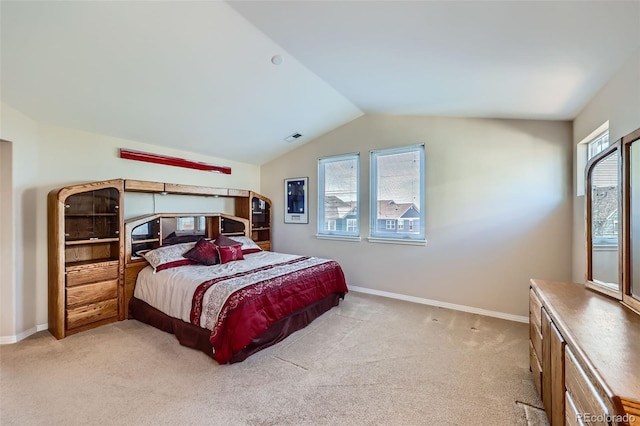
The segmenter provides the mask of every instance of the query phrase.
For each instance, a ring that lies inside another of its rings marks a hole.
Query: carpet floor
[[[199,351],[180,346],[175,337],[134,320],[122,321],[58,340],[45,331],[14,344],[0,346],[0,424],[5,425],[412,425],[547,425],[528,365],[528,325],[520,323],[352,292],[338,306],[278,344],[234,365],[220,365]]]

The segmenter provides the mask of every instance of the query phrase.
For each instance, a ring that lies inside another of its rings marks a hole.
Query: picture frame
[[[299,177],[295,178],[288,178],[284,180],[285,201],[284,212],[284,223],[308,224],[308,177]]]

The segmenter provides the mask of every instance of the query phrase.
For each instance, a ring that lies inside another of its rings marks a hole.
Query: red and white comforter
[[[226,363],[234,353],[240,351],[275,322],[334,293],[344,293],[348,291],[341,267],[335,261],[313,257],[307,257],[270,252],[261,252],[244,256],[245,260],[212,266],[192,265],[169,269],[154,273],[150,266],[139,273],[134,296],[168,315],[210,330],[215,359],[221,363]]]

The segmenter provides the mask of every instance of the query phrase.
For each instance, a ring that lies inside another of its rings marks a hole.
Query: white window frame
[[[609,121],[606,121],[595,129],[578,143],[576,151],[576,165],[575,169],[576,175],[576,196],[585,196],[586,185],[585,174],[587,164],[591,157],[590,152],[589,145],[605,134],[609,135]],[[611,143],[609,140],[609,146]]]
[[[325,165],[342,161],[351,161],[355,160],[355,171],[356,181],[355,186],[356,190],[355,211],[359,216],[360,208],[360,171],[360,153],[350,153],[320,158],[318,161],[318,203],[317,232],[316,237],[320,239],[332,239],[343,240],[360,241],[360,221],[355,221],[356,227],[350,231],[348,226],[345,230],[338,230],[334,223],[333,229],[329,229],[328,223],[325,217]],[[323,226],[327,223],[327,229]]]
[[[392,243],[401,244],[426,245],[425,226],[425,184],[426,162],[425,149],[424,144],[417,144],[408,146],[370,151],[370,222],[369,241],[377,243]],[[419,182],[419,187],[420,199],[418,207],[420,215],[420,226],[417,234],[380,232],[376,231],[377,221],[378,197],[378,183],[377,179],[378,159],[380,156],[399,154],[409,152],[418,152],[420,161]]]
[[[389,230],[395,230],[395,220],[391,219],[387,219],[386,222],[386,229]]]
[[[357,230],[357,219],[353,218],[349,218],[348,220],[347,218],[346,228],[348,232],[350,229],[354,229],[352,230],[355,231]]]
[[[327,223],[326,230],[331,231],[336,231],[336,220],[334,219],[329,219],[331,220],[327,220]]]
[[[399,231],[403,231],[404,229],[404,219],[399,219],[397,223],[397,230]]]

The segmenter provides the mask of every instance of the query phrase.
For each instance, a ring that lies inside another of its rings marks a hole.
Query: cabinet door
[[[552,400],[551,419],[552,426],[561,425],[565,425],[565,399],[564,395],[565,391],[564,370],[564,357],[565,341],[554,323],[550,324],[551,333],[550,337],[551,355],[551,396]]]
[[[565,342],[559,331],[553,323],[545,308],[542,306],[542,316],[541,320],[542,326],[542,368],[543,372],[542,385],[542,394],[543,404],[549,420],[552,426],[565,425],[564,391],[564,350]]]

